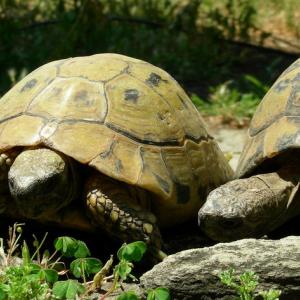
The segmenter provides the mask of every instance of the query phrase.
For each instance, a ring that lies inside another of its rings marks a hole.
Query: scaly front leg
[[[94,223],[104,229],[110,236],[126,242],[141,240],[146,243],[152,256],[157,260],[161,260],[166,256],[161,250],[162,242],[160,232],[156,222],[156,217],[149,211],[139,204],[145,199],[133,199],[147,196],[145,191],[138,191],[134,192],[134,188],[122,183],[96,173],[94,173],[88,180],[86,184],[87,202],[88,211],[93,219]]]

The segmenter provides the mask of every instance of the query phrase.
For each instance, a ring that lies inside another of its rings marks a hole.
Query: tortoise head
[[[73,199],[76,187],[75,174],[74,175],[71,159],[50,149],[42,148],[38,149],[30,149],[22,151],[16,158],[11,167],[8,174],[8,180],[10,192],[14,199],[21,214],[28,218],[35,219],[42,219],[54,214],[60,209],[70,203]]]
[[[198,216],[198,222],[201,229],[211,238],[218,241],[230,241],[243,238],[252,237],[259,237],[271,231],[283,223],[287,217],[287,212],[288,202],[294,190],[294,185],[289,181],[283,179],[276,173],[268,173],[244,179],[238,179],[227,183],[212,191],[209,195],[205,203],[199,211]]]

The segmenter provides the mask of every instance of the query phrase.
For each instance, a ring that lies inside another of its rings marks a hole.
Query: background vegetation
[[[103,52],[115,52],[143,59],[161,67],[171,73],[186,89],[192,96],[193,101],[199,106],[204,113],[225,115],[227,119],[250,117],[257,104],[271,84],[280,73],[295,57],[254,47],[246,46],[246,43],[262,44],[279,31],[282,39],[286,36],[297,40],[300,30],[297,20],[300,10],[298,0],[270,0],[266,1],[250,0],[113,0],[0,0],[0,95],[7,91],[15,82],[40,65],[53,60],[73,56],[86,55]]]

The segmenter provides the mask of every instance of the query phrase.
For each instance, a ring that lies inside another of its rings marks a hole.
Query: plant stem
[[[115,290],[117,283],[119,279],[119,275],[117,272],[114,277],[114,279],[112,285],[108,291],[103,295],[98,299],[100,300],[105,300],[105,298]]]

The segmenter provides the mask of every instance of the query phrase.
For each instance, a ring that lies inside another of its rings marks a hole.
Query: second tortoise
[[[223,241],[228,241],[248,237],[260,237],[274,230],[293,217],[300,215],[300,194],[299,190],[300,180],[300,70],[300,60],[297,60],[280,76],[265,96],[256,111],[250,125],[248,139],[242,152],[236,173],[236,177],[240,178],[227,183],[211,192],[204,206],[200,209],[198,218],[201,229],[214,240]]]

